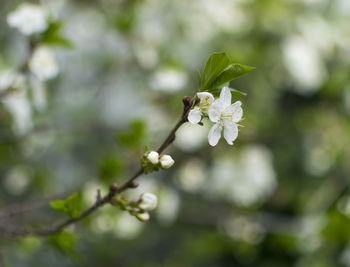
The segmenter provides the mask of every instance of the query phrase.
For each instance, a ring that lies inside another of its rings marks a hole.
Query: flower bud
[[[148,212],[144,212],[144,213],[137,214],[136,217],[141,221],[148,221],[150,218],[150,216]]]
[[[158,152],[154,151],[152,151],[148,153],[147,158],[148,161],[155,165],[158,164],[159,159],[159,155]]]
[[[149,211],[155,209],[157,205],[157,196],[151,193],[145,193],[141,195],[139,207],[143,210]]]
[[[160,160],[160,164],[162,168],[167,169],[171,167],[175,162],[170,155],[162,155],[159,160]]]

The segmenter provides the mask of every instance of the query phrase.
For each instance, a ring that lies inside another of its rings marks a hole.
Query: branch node
[[[131,188],[137,188],[139,185],[139,183],[133,181],[133,182],[130,183],[128,187]]]
[[[191,98],[188,96],[184,96],[182,102],[183,100],[184,107],[187,108],[191,106]]]
[[[110,189],[110,194],[113,195],[117,192],[118,188],[118,185],[116,183],[112,183],[110,186],[109,191]]]

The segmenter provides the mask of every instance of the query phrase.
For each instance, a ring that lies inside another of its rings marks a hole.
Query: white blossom
[[[148,212],[144,212],[144,213],[137,214],[137,218],[142,221],[148,221],[150,218],[150,216]]]
[[[100,232],[112,231],[118,238],[122,239],[131,240],[137,237],[142,231],[144,227],[144,224],[134,218],[129,214],[125,212],[114,213],[110,213],[108,209],[103,211],[101,215],[96,217],[95,222],[95,228]],[[118,214],[116,218],[115,214]]]
[[[211,93],[205,92],[201,92],[197,93],[197,95],[200,100],[200,101],[199,105],[195,107],[189,112],[188,119],[190,123],[195,124],[199,123],[201,120],[203,115],[206,115],[210,106],[214,101],[214,97]]]
[[[25,91],[26,87],[26,79],[24,75],[13,70],[10,69],[0,70],[0,91],[4,91],[10,88],[12,89],[16,89],[17,94],[21,94]]]
[[[158,164],[159,160],[159,156],[158,152],[154,151],[152,151],[148,153],[147,158],[148,161],[155,165]]]
[[[193,152],[197,150],[204,145],[207,141],[208,129],[208,125],[204,125],[200,127],[190,123],[186,123],[188,124],[185,124],[177,131],[175,140],[174,145],[180,149],[187,152]]]
[[[178,192],[170,187],[164,186],[160,189],[159,206],[156,211],[159,222],[165,225],[168,225],[173,223],[176,219],[178,215],[180,207],[181,201],[181,199]]]
[[[33,54],[30,60],[29,65],[31,71],[39,80],[44,81],[53,78],[58,75],[59,69],[57,64],[52,52],[49,48],[45,46],[41,46],[36,49]]]
[[[185,85],[187,82],[188,78],[184,72],[174,69],[166,68],[168,69],[162,69],[156,72],[152,77],[150,81],[150,84],[153,89],[159,91],[169,92],[169,93],[178,91],[182,89]]]
[[[45,11],[41,6],[33,4],[25,3],[20,5],[17,9],[8,15],[7,20],[10,27],[16,28],[25,35],[31,35],[36,33],[40,33],[46,30],[48,26],[47,15]]]
[[[23,193],[27,188],[30,182],[30,177],[28,173],[28,170],[23,166],[19,165],[9,170],[5,177],[4,181],[3,179],[3,184],[7,191],[10,193],[14,195],[19,195]]]
[[[151,193],[145,193],[141,195],[139,207],[143,210],[148,211],[150,211],[156,208],[158,200],[156,195],[155,195]]]
[[[277,187],[276,173],[273,167],[273,158],[270,150],[266,147],[256,144],[247,146],[241,151],[237,150],[234,158],[230,155],[219,156],[215,158],[212,171],[208,180],[205,184],[207,189],[208,194],[213,196],[222,197],[238,206],[245,207],[254,206],[267,200],[273,193]]]
[[[170,155],[162,155],[159,160],[160,160],[161,167],[165,169],[167,169],[171,167],[175,162]]]
[[[287,39],[282,48],[284,57],[285,65],[290,74],[295,81],[296,85],[294,89],[298,91],[298,93],[303,94],[308,94],[313,93],[321,88],[322,85],[327,78],[327,71],[324,65],[324,62],[319,52],[316,47],[303,37],[293,35]]]
[[[11,113],[13,120],[13,129],[16,135],[20,136],[25,134],[29,132],[33,127],[32,112],[31,106],[29,101],[24,91],[23,93],[17,94],[12,94],[5,97],[2,101],[6,109]]]
[[[228,144],[232,145],[234,140],[238,137],[238,122],[242,119],[243,112],[240,101],[236,101],[235,103],[231,104],[231,93],[229,87],[224,87],[220,94],[220,98],[214,101],[210,106],[208,111],[209,119],[215,123],[210,130],[208,136],[208,141],[211,146],[215,146],[218,142],[221,137],[222,130],[224,130],[224,137]]]

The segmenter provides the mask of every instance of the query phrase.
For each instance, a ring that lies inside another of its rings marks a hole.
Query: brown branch
[[[42,230],[20,229],[10,230],[6,230],[4,226],[0,226],[0,227],[7,235],[12,236],[21,236],[30,235],[45,236],[61,232],[62,230],[71,225],[78,222],[93,213],[100,208],[106,204],[111,202],[114,196],[130,188],[135,188],[135,180],[145,172],[141,167],[137,172],[121,185],[113,184],[110,186],[109,193],[103,197],[101,197],[99,191],[98,192],[96,201],[93,205],[82,212],[79,216],[75,218],[71,218],[63,222],[52,228]],[[182,124],[186,123],[188,114],[192,106],[194,100],[192,100],[188,97],[184,97],[183,100],[184,108],[180,118],[157,150],[161,154],[175,139],[176,131],[180,128]]]

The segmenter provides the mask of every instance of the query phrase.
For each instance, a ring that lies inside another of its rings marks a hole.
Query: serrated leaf
[[[243,97],[247,95],[247,93],[245,93],[236,89],[232,88],[229,88],[233,97]],[[211,92],[214,96],[214,97],[218,97],[220,94],[223,87],[221,87],[216,89]]]
[[[230,65],[230,60],[226,53],[224,52],[218,52],[212,54],[207,61],[204,69],[201,81],[201,90],[207,90],[207,88],[217,77],[220,74]]]
[[[61,212],[68,214],[70,217],[75,218],[80,215],[79,214],[81,209],[81,196],[79,193],[75,193],[64,200],[58,200],[50,202],[50,206],[54,209]]]
[[[220,86],[233,80],[255,69],[254,67],[238,64],[231,64],[219,75],[212,82],[212,83],[205,88],[210,92],[214,90]]]

